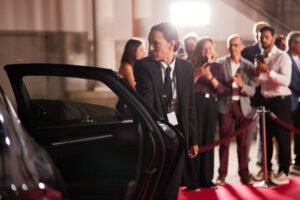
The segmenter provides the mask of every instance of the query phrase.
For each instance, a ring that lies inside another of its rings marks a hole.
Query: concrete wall
[[[4,90],[11,90],[5,73],[1,67],[8,63],[41,62],[49,62],[49,58],[55,61],[55,56],[50,53],[47,48],[47,40],[37,40],[30,45],[27,43],[31,40],[22,35],[16,40],[9,40],[9,35],[1,34],[10,32],[12,35],[30,32],[37,35],[48,32],[67,33],[74,36],[67,37],[66,42],[62,48],[66,50],[61,55],[57,55],[57,62],[61,62],[75,64],[93,64],[94,35],[93,18],[93,6],[94,0],[1,0],[0,1],[0,40],[7,42],[2,42],[0,54],[0,83],[4,88]],[[177,27],[180,35],[182,37],[187,33],[192,31],[197,33],[201,36],[209,36],[216,40],[218,56],[222,56],[227,53],[226,46],[226,39],[230,34],[235,33],[240,34],[248,43],[252,41],[252,27],[259,16],[254,21],[252,16],[247,16],[242,12],[221,0],[202,0],[209,3],[211,8],[211,21],[208,25],[197,27]],[[109,27],[114,30],[114,34],[116,50],[116,65],[115,69],[117,70],[125,42],[133,35],[132,15],[133,11],[132,0],[111,0],[114,4],[114,27]],[[170,5],[175,0],[148,0],[153,3],[151,7],[142,5],[139,13],[147,12],[152,18],[149,27],[145,27],[144,33],[148,33],[152,25],[165,21],[169,21]],[[71,42],[67,41],[81,40],[77,44],[83,45],[86,54],[76,54],[76,50],[72,49],[77,47]],[[19,47],[31,55],[25,58],[19,52]],[[10,41],[10,44],[15,46],[4,47]],[[37,51],[42,56],[35,56]],[[82,35],[82,37],[75,36],[77,34]],[[70,89],[70,85],[64,88]],[[7,91],[10,97],[11,91]],[[146,41],[147,36],[143,37]],[[45,49],[42,45],[46,45]],[[50,42],[48,46],[53,43]],[[59,59],[60,56],[64,57]]]
[[[42,31],[64,31],[87,32],[89,41],[93,41],[93,19],[92,0],[66,0],[62,1],[56,0],[28,0],[24,1],[20,0],[0,0],[0,30],[10,30],[15,31],[19,30]],[[245,40],[252,40],[252,27],[255,22],[249,17],[245,15],[223,1],[219,0],[207,0],[211,7],[211,21],[209,25],[198,27],[188,27],[190,28],[177,27],[182,37],[188,32],[192,31],[196,32],[201,36],[210,36],[217,41],[225,41],[228,36],[232,33],[240,34]],[[115,26],[113,27],[115,36],[116,44],[123,46],[125,41],[132,36],[132,9],[131,0],[113,0],[114,4]],[[172,0],[152,0],[152,21],[147,31],[149,30],[151,25],[164,21],[169,21],[170,3],[175,2]],[[148,12],[147,7],[143,8]],[[116,63],[119,63],[119,56]],[[123,49],[119,47],[115,49]]]

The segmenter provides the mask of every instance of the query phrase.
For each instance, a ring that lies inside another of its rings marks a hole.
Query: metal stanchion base
[[[270,181],[267,181],[263,180],[259,182],[253,184],[253,187],[262,188],[264,188],[273,187],[277,185],[275,184]]]

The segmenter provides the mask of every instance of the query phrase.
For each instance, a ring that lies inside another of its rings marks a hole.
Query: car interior
[[[139,146],[139,138],[138,123],[131,119],[126,119],[115,107],[118,97],[113,91],[108,89],[111,96],[114,96],[113,102],[106,103],[101,101],[101,97],[92,103],[87,103],[82,100],[73,100],[63,96],[60,98],[54,98],[48,95],[43,95],[42,98],[32,99],[33,94],[43,94],[43,92],[31,91],[30,85],[35,83],[34,79],[41,78],[35,76],[23,78],[30,98],[29,121],[28,127],[32,130],[33,138],[46,149],[54,161],[63,178],[71,197],[90,198],[95,199],[99,198],[120,199],[126,196],[126,192],[130,184],[135,178],[138,168]]]

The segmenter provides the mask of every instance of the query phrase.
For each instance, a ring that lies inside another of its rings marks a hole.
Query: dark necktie
[[[171,68],[172,67],[168,66],[165,71],[164,86],[164,92],[166,99],[167,106],[169,104],[172,96],[172,83],[170,75],[171,71]]]

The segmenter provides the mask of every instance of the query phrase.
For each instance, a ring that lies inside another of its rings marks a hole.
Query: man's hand
[[[190,158],[194,158],[198,155],[198,151],[199,149],[198,145],[193,145],[188,151],[188,155]]]
[[[257,68],[258,72],[261,72],[269,74],[270,71],[269,68],[268,64],[261,62],[258,60],[257,63]]]
[[[242,88],[244,84],[244,81],[242,79],[240,74],[238,73],[237,72],[233,78],[233,82],[234,81],[237,83],[238,87]]]

